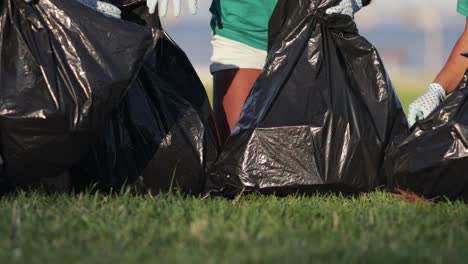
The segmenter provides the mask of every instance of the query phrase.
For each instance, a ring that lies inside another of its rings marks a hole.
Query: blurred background
[[[405,93],[402,99],[405,105],[420,93],[426,89],[428,84],[432,82],[439,70],[443,67],[453,46],[463,30],[466,18],[460,15],[456,11],[457,0],[375,0],[372,4],[358,13],[355,19],[361,34],[377,47],[399,93]],[[172,37],[185,51],[207,87],[211,87],[211,76],[209,72],[209,64],[211,53],[211,30],[209,24],[211,16],[209,12],[210,0],[199,0],[198,9],[198,14],[194,16],[188,14],[186,3],[182,0],[182,17],[172,17],[172,10],[169,10],[168,14],[163,20],[163,25]]]

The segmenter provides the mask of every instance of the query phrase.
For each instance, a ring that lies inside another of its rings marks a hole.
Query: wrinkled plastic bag
[[[157,34],[154,30],[105,16],[75,1],[53,0],[43,0],[28,4],[21,0],[1,0],[0,5],[1,14],[0,21],[0,144],[3,166],[1,175],[3,187],[8,184],[15,186],[28,186],[36,183],[44,178],[58,175],[67,170],[88,152],[106,123],[119,104],[139,69],[144,56],[155,44]]]
[[[407,121],[396,93],[376,49],[364,38],[360,36],[352,19],[343,15],[325,15],[323,11],[337,2],[329,0],[300,0],[294,1],[280,0],[270,20],[270,39],[268,57],[262,74],[256,82],[245,104],[239,121],[209,175],[205,192],[232,196],[244,191],[258,191],[264,193],[287,193],[301,191],[330,190],[368,190],[386,182],[380,173],[384,158],[384,151],[392,137],[407,130]]]
[[[415,192],[428,198],[445,197],[451,199],[461,199],[468,200],[468,91],[467,84],[468,77],[465,73],[464,78],[457,89],[425,119],[416,123],[409,135],[403,134],[394,139],[394,144],[389,148],[385,163],[385,169],[390,189],[398,189]]]
[[[201,82],[185,54],[168,36],[160,27],[159,20],[156,15],[148,15],[146,5],[127,5],[116,0],[115,4],[122,8],[122,17],[157,29],[157,42],[155,48],[145,59],[137,78],[130,88],[126,97],[89,155],[72,170],[74,185],[83,187],[92,182],[96,182],[98,188],[106,190],[112,189],[118,190],[124,186],[131,186],[134,191],[155,193],[175,189],[185,193],[198,194],[204,189],[207,168],[217,159],[219,143],[208,98]]]

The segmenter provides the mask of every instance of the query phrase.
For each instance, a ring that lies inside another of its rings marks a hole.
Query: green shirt
[[[211,22],[211,26],[214,34],[236,41],[261,50],[267,50],[268,36],[268,25],[269,21],[278,0],[213,0],[210,10],[213,15]]]
[[[458,6],[457,11],[461,14],[468,17],[468,0],[458,0]]]

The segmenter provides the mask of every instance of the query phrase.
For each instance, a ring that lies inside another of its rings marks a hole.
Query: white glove
[[[96,0],[76,0],[79,2],[87,6],[104,14],[107,15],[120,19],[121,17],[121,10],[115,6],[109,3],[104,2]],[[32,1],[33,0],[26,0],[24,1],[28,3]]]
[[[431,83],[425,93],[425,94],[420,97],[410,104],[409,108],[408,121],[410,127],[414,125],[417,120],[421,120],[426,118],[446,97],[446,92],[444,88],[440,84],[436,83]]]
[[[104,14],[112,17],[120,19],[121,17],[121,10],[115,6],[109,3],[104,2],[96,0],[76,0],[83,4]]]
[[[355,13],[357,12],[363,7],[362,0],[341,0],[341,2],[336,6],[327,9],[326,12],[328,14],[334,14],[334,13],[347,15],[353,18]]]
[[[165,16],[167,12],[168,2],[168,0],[147,0],[147,4],[149,11],[150,14],[154,14],[156,7],[159,1],[159,16]],[[181,11],[181,0],[172,0],[173,2],[173,6],[174,16],[179,16]],[[192,15],[196,14],[197,10],[197,0],[187,0],[188,4],[189,11]],[[256,0],[251,0],[254,1]]]

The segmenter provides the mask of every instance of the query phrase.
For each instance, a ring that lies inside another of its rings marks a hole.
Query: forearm
[[[434,82],[439,84],[443,86],[448,94],[455,90],[462,79],[468,67],[468,59],[460,55],[465,51],[468,50],[468,17],[467,19],[467,25],[462,35],[459,39],[454,48],[445,66],[436,78]]]

